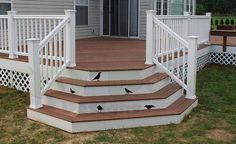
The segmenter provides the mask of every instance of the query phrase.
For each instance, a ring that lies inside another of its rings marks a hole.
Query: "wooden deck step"
[[[46,96],[55,98],[71,102],[76,103],[82,104],[85,103],[100,103],[113,102],[132,101],[150,100],[157,99],[165,99],[167,98],[182,88],[177,84],[170,84],[166,86],[158,91],[154,93],[148,94],[142,94],[124,95],[105,96],[81,96],[67,93],[59,91],[53,90],[48,90],[45,94]]]
[[[86,81],[74,79],[69,78],[65,77],[61,77],[56,80],[57,82],[62,83],[78,86],[87,87],[107,86],[111,86],[128,85],[136,85],[149,84],[153,84],[164,79],[168,77],[168,75],[164,73],[157,73],[153,75],[144,79],[136,80],[125,80],[107,81],[98,81],[100,82],[94,81]]]
[[[50,116],[70,122],[74,123],[81,122],[103,121],[112,120],[130,119],[141,118],[153,117],[164,116],[178,115],[180,114],[190,107],[197,99],[193,100],[186,99],[183,95],[181,98],[180,98],[175,102],[167,108],[163,109],[144,110],[130,111],[114,112],[98,113],[78,114],[48,106],[44,106],[41,108],[36,110],[30,109],[34,111]]]

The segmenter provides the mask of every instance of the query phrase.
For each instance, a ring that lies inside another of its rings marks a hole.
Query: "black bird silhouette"
[[[73,94],[76,92],[70,88],[70,92]]]
[[[126,88],[125,87],[125,92],[128,94],[134,93],[133,92]]]
[[[99,81],[99,80],[101,76],[101,72],[99,72],[94,78],[93,80],[95,80]]]
[[[45,86],[47,84],[47,80],[45,80],[43,82]]]
[[[154,108],[156,106],[152,105],[145,105],[144,107],[148,109],[148,110]]]
[[[100,105],[99,106],[98,104],[97,109],[100,113],[103,109],[104,108]]]

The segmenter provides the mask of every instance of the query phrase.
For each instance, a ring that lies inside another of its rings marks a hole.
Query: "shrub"
[[[213,20],[211,17],[211,25],[214,25]]]
[[[215,25],[218,26],[219,24],[219,20],[217,18],[215,21]]]
[[[232,25],[236,24],[235,23],[234,19],[231,19],[231,23],[230,21],[231,25]]]
[[[220,25],[224,25],[224,20],[222,18],[220,21]]]
[[[227,25],[231,24],[230,23],[229,19],[226,19],[225,24]]]

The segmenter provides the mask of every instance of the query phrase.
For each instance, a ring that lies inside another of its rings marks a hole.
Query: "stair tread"
[[[75,103],[81,103],[79,104],[86,103],[90,103],[107,102],[111,102],[130,101],[148,100],[157,99],[164,99],[170,96],[182,88],[177,84],[170,84],[166,86],[158,91],[154,93],[146,94],[138,94],[124,95],[98,96],[81,96],[73,94],[63,92],[54,90],[49,90],[44,94],[47,96],[56,98]]]
[[[168,75],[164,73],[157,73],[144,79],[136,80],[122,80],[104,81],[98,81],[100,82],[94,81],[86,81],[74,79],[65,77],[61,77],[56,80],[57,82],[69,84],[79,86],[88,87],[105,86],[110,86],[127,85],[135,85],[148,84],[152,84],[162,80],[168,77]]]
[[[83,122],[102,121],[112,120],[127,119],[139,118],[152,117],[163,116],[178,115],[182,113],[183,112],[194,103],[197,99],[192,100],[188,99],[187,99],[183,96],[180,98],[168,107],[164,109],[141,110],[129,111],[114,112],[94,113],[80,114],[76,114],[72,112],[67,111],[52,107],[48,106],[44,106],[41,108],[35,110],[31,109],[31,110],[48,115],[54,117],[67,121],[74,123],[77,122]]]

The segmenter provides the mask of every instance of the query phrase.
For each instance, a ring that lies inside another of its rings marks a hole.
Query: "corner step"
[[[45,93],[43,99],[43,104],[76,113],[94,113],[98,111],[97,106],[102,106],[103,110],[103,112],[124,111],[137,110],[143,110],[148,109],[144,106],[147,105],[154,105],[156,110],[157,109],[166,108],[182,96],[182,90],[180,86],[176,84],[169,84],[155,93],[143,94],[132,94],[120,95],[98,96],[82,96],[76,95],[54,90],[50,90]]]
[[[187,99],[183,96],[167,108],[163,109],[144,110],[132,111],[115,112],[99,113],[81,114],[77,114],[67,111],[48,106],[43,106],[42,108],[34,110],[29,108],[27,111],[28,118],[38,121],[43,122],[49,125],[60,128],[66,131],[74,133],[74,132],[91,131],[122,128],[128,128],[142,126],[148,126],[165,124],[176,123],[180,123],[186,114],[188,114],[197,104],[197,99],[193,100]]]
[[[102,96],[81,96],[73,94],[70,94],[68,93],[55,90],[48,90],[45,94],[46,96],[55,98],[67,101],[74,103],[80,103],[78,104],[89,103],[102,103],[113,102],[132,101],[148,100],[159,99],[165,99],[172,95],[174,93],[181,89],[181,87],[177,84],[170,84],[165,87],[154,93],[148,94],[139,94],[121,95]]]
[[[158,73],[144,79],[136,80],[125,80],[107,81],[98,81],[100,82],[94,81],[86,81],[74,79],[65,77],[61,77],[56,80],[56,82],[68,84],[77,86],[88,87],[106,86],[112,86],[129,85],[136,85],[149,84],[153,84],[164,79],[168,77],[168,75],[164,73]]]

